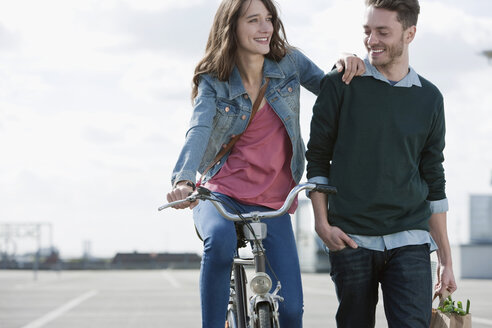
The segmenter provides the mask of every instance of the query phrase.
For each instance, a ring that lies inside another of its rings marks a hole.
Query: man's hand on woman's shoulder
[[[348,85],[350,83],[354,76],[361,76],[365,71],[365,65],[363,60],[354,54],[346,53],[342,53],[340,58],[335,65],[338,72],[342,72],[345,68],[345,71],[342,77],[342,81]]]

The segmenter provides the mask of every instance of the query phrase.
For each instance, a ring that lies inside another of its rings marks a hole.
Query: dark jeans
[[[425,244],[406,246],[382,252],[361,248],[353,249],[348,247],[338,252],[330,252],[331,272],[332,279],[335,284],[339,305],[336,317],[337,327],[348,327],[359,328],[375,326],[375,311],[378,300],[378,289],[381,284],[388,327],[401,328],[407,327],[412,328],[428,328],[430,324],[432,303],[432,284],[429,245]]]

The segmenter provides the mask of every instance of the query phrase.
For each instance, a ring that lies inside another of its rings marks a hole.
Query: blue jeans
[[[355,327],[359,328],[375,326],[375,311],[378,300],[378,288],[381,283],[384,302],[384,306],[388,327],[401,328],[428,328],[430,324],[432,303],[432,284],[429,246],[425,244],[406,246],[382,252],[361,248],[353,249],[348,247],[338,252],[330,252],[331,272],[332,279],[335,284],[339,305],[336,317],[337,327]]]
[[[204,249],[201,266],[200,279],[200,286],[202,317],[202,328],[220,328],[224,327],[229,296],[229,286],[231,267],[236,248],[237,240],[234,223],[223,218],[217,211],[210,201],[200,201],[193,211],[195,225],[204,243]],[[299,262],[290,216],[286,214],[280,217],[263,220],[267,225],[267,237],[263,242],[267,257],[282,285],[279,295],[284,296],[284,301],[279,304],[280,324],[282,328],[297,328],[302,327],[303,298]],[[226,196],[220,195],[234,205],[240,212],[263,211],[272,210],[261,206],[252,206],[241,204]],[[267,272],[273,280],[272,291],[276,286],[277,281],[267,266]]]

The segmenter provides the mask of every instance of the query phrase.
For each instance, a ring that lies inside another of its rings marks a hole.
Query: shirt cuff
[[[441,213],[447,212],[449,209],[448,200],[446,197],[445,199],[434,201],[428,201],[431,211],[432,214]]]
[[[329,184],[329,181],[327,177],[320,176],[316,176],[316,177],[309,178],[308,181],[309,183],[322,184]],[[310,198],[310,194],[311,190],[306,190],[306,195],[309,199]]]

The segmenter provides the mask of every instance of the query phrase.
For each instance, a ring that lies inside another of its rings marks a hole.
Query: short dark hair
[[[398,20],[402,25],[404,30],[411,26],[416,25],[418,20],[418,16],[420,12],[420,6],[418,0],[366,0],[366,6],[372,6],[376,8],[386,9],[392,11],[396,11]]]

